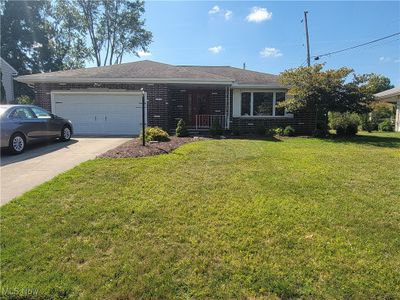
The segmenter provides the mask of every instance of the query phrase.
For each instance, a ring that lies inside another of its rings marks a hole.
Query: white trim
[[[73,78],[65,77],[49,77],[29,78],[29,76],[35,76],[33,75],[28,75],[15,78],[15,80],[25,83],[90,83],[181,83],[204,84],[231,84],[234,82],[232,80],[220,79],[207,79],[177,78],[95,78],[91,77],[85,78],[81,78],[77,77]]]
[[[13,74],[11,75],[15,76],[19,73],[15,70],[16,69],[12,67],[7,61],[0,57],[1,58],[1,62],[3,65],[3,63],[9,67],[13,72],[12,72]]]
[[[232,86],[233,89],[270,89],[276,90],[278,89],[283,90],[286,92],[288,90],[285,86],[274,84],[247,84],[233,83]]]

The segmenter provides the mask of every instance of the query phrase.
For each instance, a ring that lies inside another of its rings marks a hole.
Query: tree
[[[87,41],[91,44],[87,48],[89,57],[96,62],[97,66],[117,64],[122,62],[123,56],[128,53],[132,53],[138,55],[139,50],[147,51],[148,46],[152,40],[152,33],[144,29],[145,22],[141,17],[145,10],[143,1],[137,0],[103,0],[99,1],[83,0],[76,0],[70,1],[64,0],[60,0],[55,3],[58,7],[62,2],[63,11],[68,10],[70,14],[57,14],[57,20],[61,28],[81,38],[82,42]]]
[[[323,130],[327,130],[328,118],[328,112],[349,112],[364,113],[370,111],[369,105],[373,100],[373,94],[368,85],[368,76],[362,75],[356,75],[352,69],[346,67],[323,71],[323,64],[317,64],[309,67],[301,67],[284,71],[280,76],[280,82],[289,87],[288,98],[284,101],[279,103],[277,107],[283,107],[293,112],[308,108],[315,109],[316,129]],[[350,74],[352,77],[350,81]]]
[[[391,83],[390,79],[382,75],[372,73],[370,74],[366,74],[366,80],[368,81],[367,85],[373,95],[374,94],[390,89],[394,87]]]
[[[83,67],[86,58],[85,53],[78,47],[74,47],[75,44],[80,45],[81,40],[76,40],[77,36],[71,36],[67,39],[68,34],[61,32],[55,19],[48,16],[53,14],[51,2],[47,1],[2,1],[0,9],[1,11],[1,56],[16,69],[19,75],[23,75],[35,73],[61,70],[73,67]],[[25,95],[34,96],[32,89],[22,83],[16,82],[15,87],[15,91],[16,95]],[[61,13],[68,15],[65,10]],[[73,45],[71,40],[75,40]]]

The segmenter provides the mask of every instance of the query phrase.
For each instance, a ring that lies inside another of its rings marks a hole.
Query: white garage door
[[[142,96],[140,92],[120,92],[112,93],[102,92],[90,93],[68,92],[53,92],[52,97],[52,109],[54,114],[71,120],[73,124],[75,134],[99,135],[134,135],[139,134],[141,127],[141,98]]]

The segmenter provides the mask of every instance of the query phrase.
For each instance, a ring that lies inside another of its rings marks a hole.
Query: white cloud
[[[392,62],[392,61],[396,63],[399,63],[400,61],[400,59],[393,59],[390,57],[381,56],[380,58],[379,56],[379,61],[386,63],[388,62]]]
[[[214,6],[210,9],[208,13],[211,14],[216,14],[220,12],[221,10],[219,6],[216,5]]]
[[[149,52],[145,52],[147,51],[140,50],[139,52],[138,50],[138,55],[140,58],[145,57],[151,56],[151,53]]]
[[[265,8],[258,7],[254,7],[251,9],[251,13],[246,17],[247,21],[251,22],[255,22],[258,23],[266,20],[270,20],[272,17],[272,12],[270,12]]]
[[[283,56],[279,49],[266,47],[260,51],[260,55],[264,57],[279,57]]]
[[[232,18],[233,12],[229,10],[227,10],[224,15],[225,19],[226,20],[230,20]]]
[[[208,12],[209,15],[215,15],[219,16],[224,17],[225,20],[229,20],[232,18],[233,14],[234,13],[230,10],[224,9],[220,7],[217,5],[213,6]]]
[[[223,49],[222,46],[218,45],[219,46],[216,46],[208,48],[208,49],[211,53],[216,54],[220,53]]]

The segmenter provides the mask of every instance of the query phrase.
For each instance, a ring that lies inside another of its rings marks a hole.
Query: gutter
[[[20,82],[28,84],[39,83],[133,83],[181,83],[204,84],[221,84],[225,85],[227,84],[231,85],[234,81],[233,80],[219,79],[183,78],[86,78],[88,77],[83,78],[75,77],[76,78],[64,77],[36,77],[38,78],[30,77],[33,75],[28,75],[24,76],[20,76],[14,79]]]

